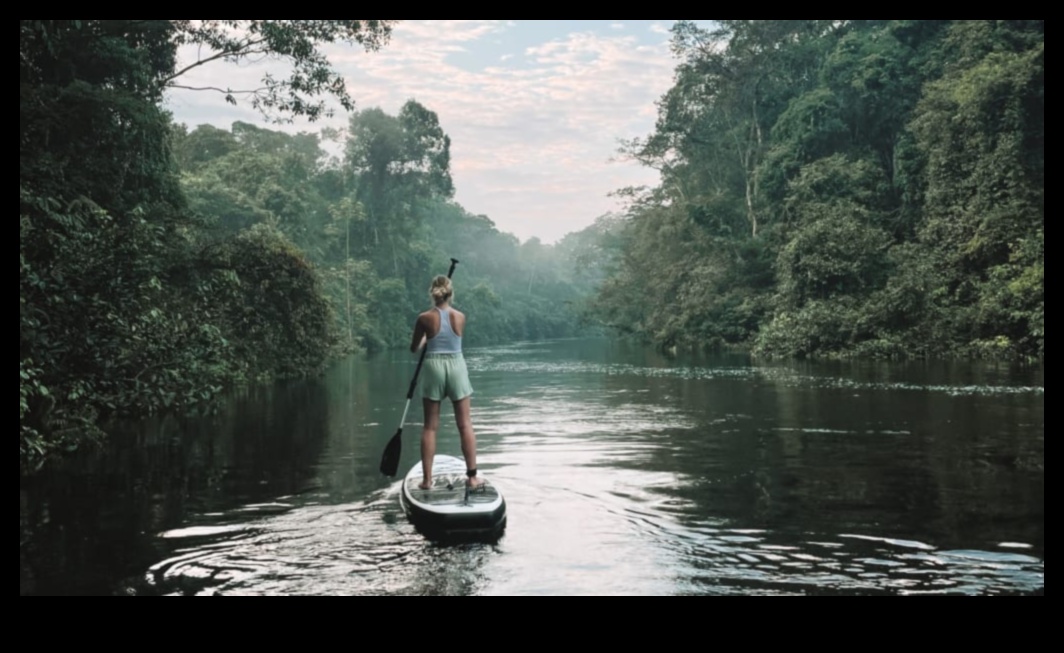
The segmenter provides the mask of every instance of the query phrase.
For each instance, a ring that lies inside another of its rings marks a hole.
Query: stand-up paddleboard
[[[465,461],[450,456],[436,455],[433,462],[433,487],[429,490],[422,490],[419,486],[423,479],[422,463],[418,463],[404,478],[401,494],[401,502],[404,510],[413,524],[426,535],[444,537],[499,537],[505,529],[507,517],[505,500],[495,485],[481,474],[482,485],[475,489],[467,490]]]

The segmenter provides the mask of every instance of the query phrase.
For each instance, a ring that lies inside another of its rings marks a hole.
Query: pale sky
[[[456,189],[455,200],[471,213],[487,215],[502,230],[525,240],[535,236],[548,244],[592,224],[596,218],[620,207],[608,194],[625,186],[656,184],[656,173],[631,162],[615,161],[619,140],[649,135],[656,121],[656,102],[672,84],[675,64],[668,47],[670,20],[607,21],[404,21],[395,27],[390,43],[377,52],[366,53],[360,46],[332,46],[326,51],[335,68],[344,75],[358,110],[377,106],[394,116],[408,99],[414,99],[438,114],[442,127],[452,140],[452,174]],[[167,99],[176,120],[192,126],[207,123],[226,129],[237,119],[291,132],[345,127],[348,119],[340,110],[334,118],[283,126],[269,125],[249,106],[231,107],[218,94],[174,90]],[[266,62],[240,67],[220,62],[203,67],[181,79],[188,86],[255,87],[263,72],[278,64]],[[195,60],[195,50],[182,50],[179,66]]]

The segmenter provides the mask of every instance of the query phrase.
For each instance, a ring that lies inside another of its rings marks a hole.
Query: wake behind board
[[[426,535],[444,537],[465,537],[498,536],[505,530],[507,517],[505,500],[496,486],[482,475],[483,485],[479,489],[466,491],[466,468],[463,460],[449,456],[436,455],[433,464],[433,487],[429,490],[422,490],[419,486],[423,479],[422,463],[418,463],[404,478],[401,494],[401,502],[405,512],[413,524]]]

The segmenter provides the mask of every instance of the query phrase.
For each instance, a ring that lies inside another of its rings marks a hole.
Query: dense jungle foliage
[[[428,283],[457,257],[456,306],[469,312],[469,345],[571,335],[579,328],[578,306],[595,280],[595,269],[577,267],[581,236],[552,247],[502,234],[487,217],[471,215],[453,202],[449,140],[432,111],[411,100],[396,117],[375,109],[357,110],[318,49],[321,44],[343,41],[374,50],[386,44],[394,21],[20,21],[20,458],[22,471],[34,469],[49,455],[102,436],[101,423],[110,418],[202,406],[232,384],[319,373],[332,359],[351,352],[407,345],[416,313],[428,307]],[[321,133],[288,134],[238,122],[229,129],[175,124],[163,107],[165,90],[180,86],[187,70],[224,57],[237,60],[266,53],[287,58],[294,72],[288,79],[266,78],[263,88],[245,97],[221,88],[225,101],[246,101],[276,121],[327,115],[329,95],[350,111],[349,129],[325,134],[343,154],[327,157]],[[176,51],[183,44],[200,44],[217,54],[178,71]]]
[[[744,346],[763,356],[956,356],[1044,358],[1044,21],[718,21],[714,32],[681,20],[673,30],[672,46],[679,61],[673,88],[660,100],[658,125],[649,137],[626,144],[626,153],[662,173],[659,187],[621,190],[629,201],[626,213],[602,221],[593,229],[610,237],[603,260],[611,262],[596,312],[607,324],[666,347]]]

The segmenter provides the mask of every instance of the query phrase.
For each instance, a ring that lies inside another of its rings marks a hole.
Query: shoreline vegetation
[[[339,356],[403,346],[429,280],[453,255],[462,261],[456,304],[478,321],[469,345],[573,337],[596,330],[634,338],[670,353],[711,347],[751,352],[756,358],[969,358],[1044,361],[1044,21],[719,21],[715,32],[679,20],[672,33],[677,82],[661,100],[655,132],[625,144],[622,153],[662,173],[658,187],[619,189],[628,208],[550,246],[533,239],[524,243],[454,202],[449,139],[431,108],[410,100],[396,116],[374,108],[357,110],[319,48],[340,41],[373,52],[387,46],[394,21],[20,21],[20,470],[30,474],[51,457],[105,438],[101,423],[126,417],[209,408],[228,388],[273,379],[316,375]],[[220,101],[249,104],[271,120],[326,116],[329,96],[348,112],[347,130],[289,134],[239,121],[227,129],[176,124],[163,107],[166,90],[183,84],[175,52],[190,43],[238,60],[270,52],[292,64],[292,78],[267,80],[252,94],[223,92]],[[343,147],[337,158],[325,154],[327,140]]]
[[[673,29],[673,51],[679,61],[674,87],[661,99],[655,132],[625,145],[627,154],[662,173],[659,187],[624,189],[631,203],[625,213],[601,219],[596,228],[613,242],[614,256],[595,305],[603,321],[667,348],[712,344],[745,346],[761,358],[962,358],[1044,360],[1044,21],[718,21],[714,32],[680,20]]]

